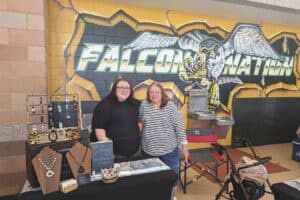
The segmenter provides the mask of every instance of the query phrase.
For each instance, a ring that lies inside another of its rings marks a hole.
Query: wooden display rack
[[[82,128],[81,107],[80,100],[78,94],[68,94],[64,95],[28,95],[26,100],[27,102],[26,108],[27,114],[27,118],[28,140],[29,144],[40,144],[44,143],[60,141],[64,141],[74,139],[79,136],[79,132]]]

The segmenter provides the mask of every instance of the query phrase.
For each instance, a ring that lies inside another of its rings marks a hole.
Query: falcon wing
[[[192,31],[187,33],[180,37],[178,43],[179,47],[186,50],[191,50],[195,52],[198,52],[199,50],[199,46],[201,42],[205,39],[205,35],[204,35],[198,30],[194,30]]]
[[[274,59],[279,60],[281,59],[278,53],[273,49],[265,38],[259,27],[253,25],[247,24],[240,24],[236,26],[236,27],[229,37],[224,43],[223,47],[226,53],[229,55],[228,53],[232,52],[231,48],[232,50],[233,48],[235,52],[242,54],[246,54],[248,55],[261,57],[270,58]]]
[[[170,36],[163,34],[155,33],[147,31],[143,32],[133,41],[127,45],[126,45],[122,48],[131,48],[134,50],[139,50],[152,48],[165,47],[171,46],[175,44],[178,40],[178,37],[176,36]]]

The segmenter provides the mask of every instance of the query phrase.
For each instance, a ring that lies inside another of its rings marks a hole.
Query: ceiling
[[[160,8],[171,10],[183,11],[186,12],[211,16],[217,16],[231,18],[238,18],[242,20],[252,21],[254,23],[259,23],[266,22],[276,24],[282,24],[287,25],[300,26],[300,10],[283,7],[275,6],[268,5],[245,0],[109,0],[112,2],[117,2],[147,7]]]

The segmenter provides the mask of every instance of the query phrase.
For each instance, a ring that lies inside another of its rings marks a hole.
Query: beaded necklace
[[[53,170],[51,169],[53,168],[55,163],[57,159],[58,158],[54,157],[50,165],[51,166],[47,166],[44,162],[39,156],[38,159],[39,161],[42,165],[47,171],[45,175],[47,175],[45,176],[49,178],[51,177],[55,174]]]

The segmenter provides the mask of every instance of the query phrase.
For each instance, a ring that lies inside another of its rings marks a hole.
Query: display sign
[[[92,151],[92,169],[93,173],[97,173],[96,174],[101,172],[101,169],[113,167],[114,162],[113,147],[113,142],[110,140],[106,140],[102,141],[94,142],[90,144]]]

